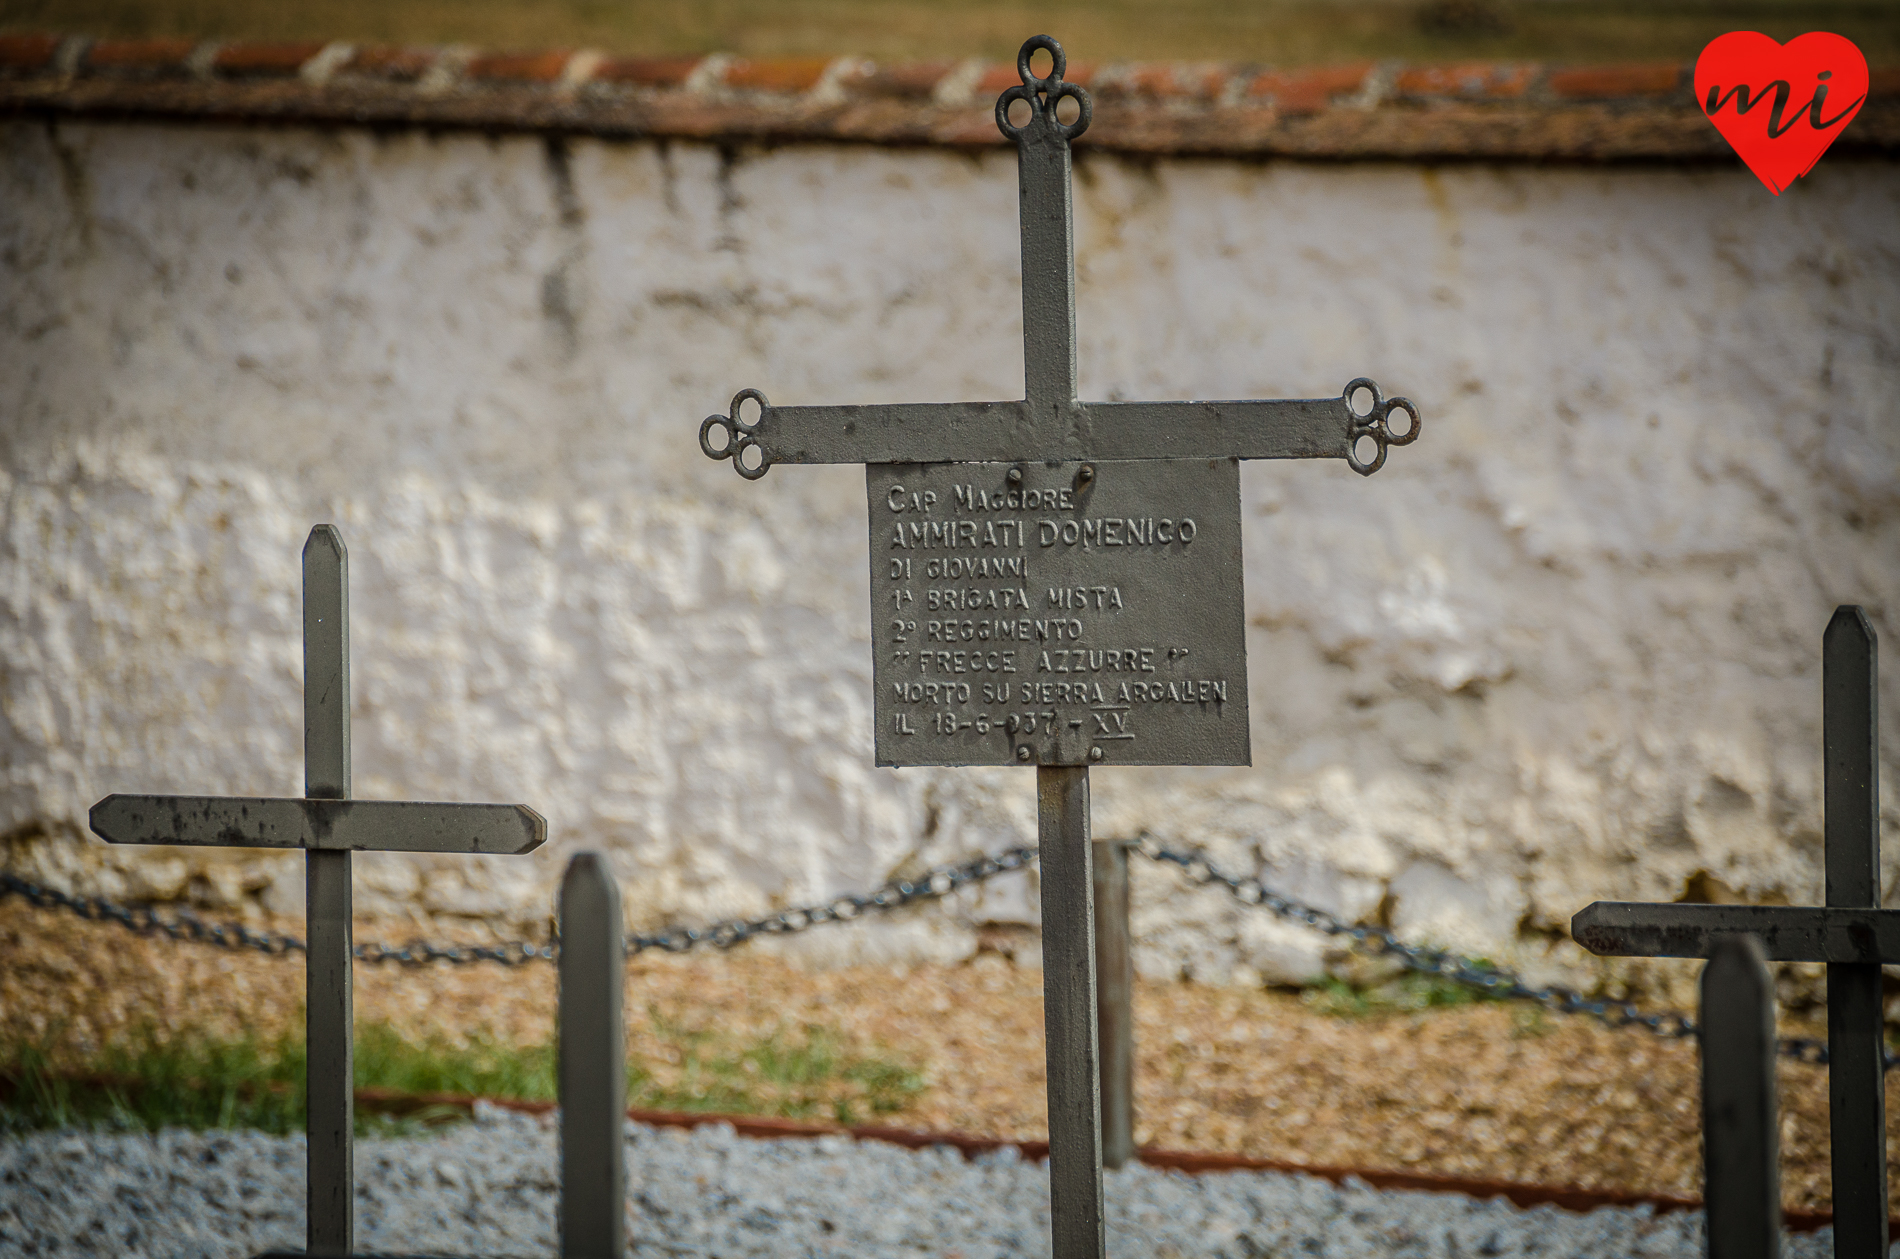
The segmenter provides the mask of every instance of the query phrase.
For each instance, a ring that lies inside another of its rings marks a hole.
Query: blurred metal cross
[[[1858,1259],[1887,1256],[1889,1224],[1885,1132],[1885,1055],[1880,966],[1900,963],[1900,910],[1881,909],[1879,857],[1877,637],[1860,606],[1839,606],[1823,637],[1825,907],[1684,904],[1594,903],[1573,917],[1572,936],[1594,954],[1620,956],[1712,957],[1725,940],[1744,935],[1757,938],[1766,960],[1827,962],[1832,1176],[1836,1253]]]
[[[352,852],[360,850],[497,854],[525,854],[544,843],[547,825],[538,813],[522,805],[366,801],[350,800],[350,704],[347,553],[337,529],[327,524],[314,527],[303,549],[305,795],[293,798],[111,795],[93,805],[88,819],[93,832],[112,843],[306,849],[308,1254],[349,1254],[353,1243]]]

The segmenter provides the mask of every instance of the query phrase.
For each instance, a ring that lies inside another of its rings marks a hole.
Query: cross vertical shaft
[[[1042,927],[1053,1259],[1100,1259],[1105,1245],[1103,1205],[1099,1061],[1088,767],[1039,767],[1037,771]]]
[[[1881,966],[1863,963],[1828,964],[1830,1136],[1837,1253],[1857,1259],[1887,1254],[1888,1222],[1884,1079],[1884,1029]],[[1860,607],[1839,607],[1823,635],[1826,904],[1831,907],[1876,908],[1880,906],[1876,636]]]
[[[352,852],[311,849],[306,853],[307,977],[307,1247],[311,1254],[348,1254],[353,1247]],[[328,524],[314,527],[303,549],[305,797],[343,800],[350,797],[350,701],[347,551],[338,531]]]
[[[1077,398],[1077,372],[1070,146],[1032,119],[1019,148],[1019,201],[1026,402],[1031,424],[1056,431]],[[1054,123],[1055,99],[1047,102],[1049,122]]]

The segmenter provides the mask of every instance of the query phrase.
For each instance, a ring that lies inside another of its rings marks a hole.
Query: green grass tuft
[[[0,1134],[62,1127],[151,1132],[166,1127],[255,1129],[277,1134],[303,1130],[305,1115],[302,1038],[297,1034],[272,1043],[183,1036],[163,1038],[144,1030],[114,1043],[81,1064],[53,1064],[41,1045],[0,1045]],[[847,1124],[899,1111],[924,1090],[923,1076],[912,1064],[852,1052],[836,1030],[813,1024],[742,1041],[668,1025],[655,1016],[677,1070],[629,1063],[628,1104],[650,1109],[832,1119]],[[483,1037],[461,1044],[412,1042],[384,1024],[358,1026],[355,1043],[355,1085],[410,1094],[440,1093],[540,1100],[556,1098],[557,1053],[553,1045],[518,1046]],[[357,1111],[358,1135],[406,1134],[462,1117],[455,1108],[435,1107],[396,1118]]]
[[[75,1071],[56,1071],[41,1047],[30,1044],[0,1046],[0,1075],[6,1095],[0,1102],[0,1133],[35,1129],[80,1127],[119,1131],[148,1131],[167,1126],[194,1128],[252,1128],[279,1134],[302,1129],[304,1122],[302,1041],[267,1044],[250,1038],[222,1041],[185,1037],[165,1040],[145,1029],[107,1047]],[[74,1075],[91,1075],[114,1083],[89,1082]]]
[[[1330,976],[1308,987],[1302,994],[1302,1003],[1319,1013],[1342,1018],[1356,1018],[1461,1006],[1500,999],[1480,990],[1459,984],[1443,976],[1408,971],[1388,982],[1368,987],[1358,987]]]
[[[850,1053],[836,1030],[809,1024],[792,1033],[782,1029],[745,1043],[723,1042],[710,1031],[690,1031],[667,1021],[658,1010],[649,1010],[649,1019],[679,1055],[676,1081],[667,1084],[637,1062],[629,1072],[629,1104],[648,1109],[773,1115],[790,1118],[827,1118],[847,1125],[900,1111],[925,1088],[921,1073],[907,1063]]]

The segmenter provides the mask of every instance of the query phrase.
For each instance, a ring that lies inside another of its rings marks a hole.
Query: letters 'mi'
[[[1017,84],[996,101],[997,126],[1017,146],[1026,389],[1022,401],[840,406],[775,406],[751,388],[699,427],[702,451],[756,480],[777,463],[865,463],[869,509],[877,763],[884,765],[1034,764],[1038,769],[1054,1253],[1061,1259],[1085,1259],[1102,1254],[1101,1159],[1087,773],[1090,765],[1249,763],[1237,460],[1257,458],[1341,458],[1363,475],[1380,469],[1389,446],[1410,444],[1420,432],[1418,409],[1361,377],[1334,399],[1088,403],[1077,399],[1070,145],[1091,123],[1089,94],[1064,79],[1065,55],[1054,39],[1038,35],[1020,49]],[[1031,68],[1039,51],[1052,58],[1046,77]]]

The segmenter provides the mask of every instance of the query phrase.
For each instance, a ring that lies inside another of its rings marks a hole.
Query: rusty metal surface
[[[1228,460],[867,465],[870,536],[876,760],[879,765],[1247,764],[1250,752],[1237,462]]]

